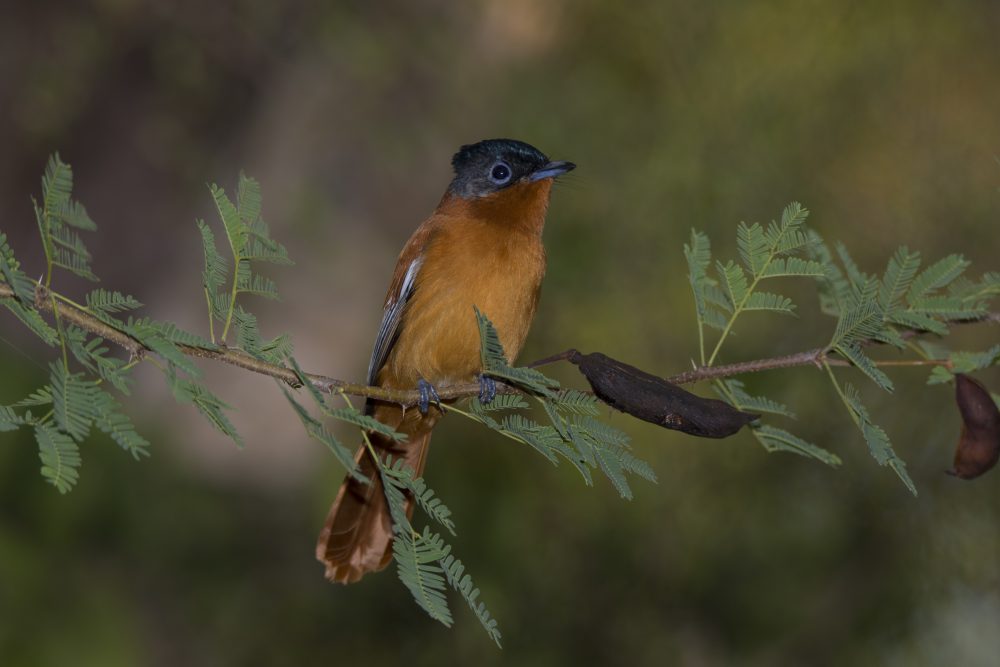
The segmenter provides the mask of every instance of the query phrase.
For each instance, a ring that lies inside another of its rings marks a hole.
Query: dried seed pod
[[[732,435],[745,425],[757,419],[759,415],[742,412],[720,400],[699,397],[663,379],[600,353],[583,354],[574,350],[567,359],[578,366],[599,398],[612,407],[654,424],[700,437],[723,438]]]
[[[963,422],[959,441],[956,449],[953,468],[945,472],[963,479],[973,479],[992,469],[996,464],[1000,455],[1000,413],[988,390],[976,380],[963,374],[955,374],[956,400]]]

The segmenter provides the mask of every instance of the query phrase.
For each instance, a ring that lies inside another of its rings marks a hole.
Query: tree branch
[[[806,366],[822,367],[823,363],[835,366],[851,366],[846,360],[829,357],[823,347],[792,354],[716,366],[701,367],[666,377],[667,381],[678,385],[768,370]],[[182,344],[176,346],[186,355],[220,362],[274,378],[296,388],[302,385],[294,370],[258,359],[240,350],[223,346],[214,349]],[[416,405],[420,397],[417,390],[402,390],[368,386],[314,373],[305,373],[306,378],[317,390],[328,393],[341,393],[409,406]],[[59,307],[59,316],[67,322],[122,347],[134,357],[142,357],[148,350],[136,339],[104,322],[86,310],[71,303],[63,302]],[[477,382],[436,388],[442,401],[477,396],[480,388]],[[36,289],[35,307],[40,311],[52,312],[51,292],[41,284]],[[528,364],[534,367],[568,359],[575,350],[568,350]],[[991,312],[978,319],[960,320],[953,323],[1000,323],[1000,314]],[[16,298],[14,290],[7,284],[0,283],[0,298]],[[498,383],[498,393],[518,393],[519,389]],[[908,363],[908,365],[939,365],[947,362],[935,360]],[[909,338],[923,332],[912,330],[903,332]]]

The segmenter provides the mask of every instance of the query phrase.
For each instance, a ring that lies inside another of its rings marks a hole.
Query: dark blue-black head
[[[455,175],[448,192],[466,199],[486,196],[518,183],[534,182],[549,178],[554,178],[573,170],[576,164],[564,161],[551,161],[540,151],[527,143],[510,139],[490,139],[461,147],[451,160]]]

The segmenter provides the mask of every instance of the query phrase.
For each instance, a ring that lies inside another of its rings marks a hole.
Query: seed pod
[[[722,438],[732,435],[745,425],[757,419],[759,415],[742,412],[720,400],[699,397],[663,379],[600,353],[583,354],[574,350],[568,360],[577,365],[599,398],[610,406],[653,424],[701,437]]]
[[[992,469],[997,463],[1000,456],[1000,413],[988,390],[976,380],[963,374],[955,374],[956,400],[963,422],[959,441],[956,449],[953,468],[945,472],[963,479],[973,479]]]

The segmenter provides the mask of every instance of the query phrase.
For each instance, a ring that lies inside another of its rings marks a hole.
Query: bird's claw
[[[479,384],[479,394],[478,396],[480,403],[485,404],[492,402],[496,395],[497,391],[496,383],[494,379],[488,376],[482,374],[478,376]]]
[[[418,408],[421,414],[425,415],[428,413],[431,402],[435,403],[440,410],[442,408],[440,398],[435,388],[432,384],[421,378],[418,382],[417,388],[419,392],[420,396],[418,403]]]

